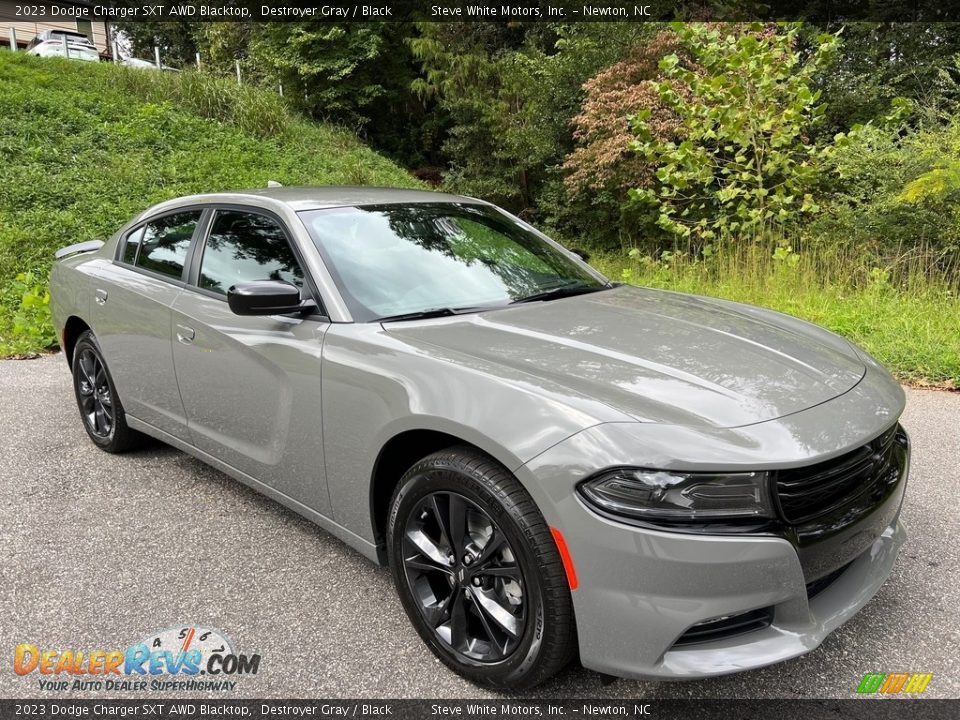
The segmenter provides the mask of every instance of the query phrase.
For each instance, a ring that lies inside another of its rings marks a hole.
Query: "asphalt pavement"
[[[148,697],[108,691],[41,692],[37,673],[20,677],[13,672],[14,645],[22,642],[59,650],[123,648],[161,629],[189,625],[220,629],[238,651],[262,656],[259,673],[240,678],[234,692],[196,693],[210,697],[476,698],[497,696],[458,677],[434,659],[409,624],[393,591],[390,575],[309,522],[185,454],[158,443],[126,455],[109,455],[93,447],[82,430],[64,358],[58,354],[36,360],[0,362],[0,643],[0,697]],[[925,697],[960,698],[960,428],[960,393],[910,389],[904,424],[914,439],[914,461],[903,514],[910,536],[890,578],[870,604],[810,655],[767,668],[705,681],[654,683],[620,680],[605,686],[601,677],[575,664],[528,695],[546,698],[851,698],[864,672],[933,672]]]

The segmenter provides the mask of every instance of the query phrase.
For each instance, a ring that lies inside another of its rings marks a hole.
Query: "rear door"
[[[172,305],[186,283],[184,273],[193,237],[200,225],[202,209],[177,210],[151,220],[129,231],[119,244],[117,256],[112,264],[104,264],[97,271],[92,308],[92,325],[125,409],[130,415],[178,438],[187,439],[186,420],[174,371],[171,341]]]
[[[329,324],[325,315],[248,317],[232,314],[225,295],[235,283],[259,280],[283,280],[299,286],[303,297],[321,301],[302,269],[303,265],[281,220],[265,211],[234,206],[214,209],[207,234],[194,253],[188,286],[174,301],[174,360],[193,445],[320,513],[329,515],[322,451],[321,401],[321,354],[323,338]]]

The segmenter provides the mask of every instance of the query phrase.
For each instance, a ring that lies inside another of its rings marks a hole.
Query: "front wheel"
[[[404,475],[393,497],[388,525],[388,554],[395,584],[408,616],[427,645],[449,667],[478,684],[505,689],[527,689],[553,675],[569,661],[575,649],[572,603],[562,562],[547,524],[527,492],[505,468],[473,448],[457,447],[440,451],[421,460]]]

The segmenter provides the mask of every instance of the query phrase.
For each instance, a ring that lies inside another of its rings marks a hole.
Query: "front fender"
[[[451,362],[449,358],[412,347],[384,332],[379,324],[333,325],[324,343],[322,379],[324,455],[331,505],[336,521],[361,537],[374,542],[368,487],[379,454],[389,440],[409,430],[429,430],[453,436],[486,452],[512,471],[561,441],[603,420],[567,403],[557,393],[545,393],[527,377],[506,378],[479,364],[469,365]]]

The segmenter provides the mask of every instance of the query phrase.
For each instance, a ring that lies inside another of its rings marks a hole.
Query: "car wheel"
[[[144,436],[127,426],[124,411],[100,349],[92,332],[86,331],[80,335],[73,349],[72,368],[75,393],[85,430],[93,442],[103,450],[113,453],[121,452],[137,445]]]
[[[552,676],[570,660],[575,648],[572,602],[563,565],[550,530],[532,499],[512,474],[494,460],[472,448],[454,447],[423,458],[405,473],[393,497],[388,523],[388,554],[395,585],[408,616],[427,645],[449,667],[478,684],[505,689],[526,689]]]

